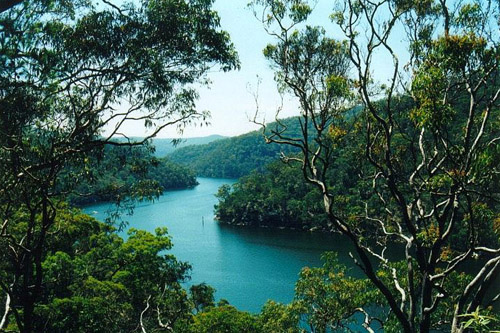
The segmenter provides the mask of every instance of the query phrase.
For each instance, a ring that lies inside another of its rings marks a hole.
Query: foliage
[[[206,311],[196,314],[193,319],[194,321],[190,328],[189,332],[198,333],[210,333],[214,332],[237,333],[257,333],[261,331],[256,317],[246,312],[242,312],[229,305],[222,305],[224,306],[210,307]]]
[[[282,152],[290,153],[297,150],[273,144],[266,144],[262,139],[262,134],[256,131],[230,138],[225,138],[203,145],[195,145],[179,148],[167,157],[174,162],[185,165],[193,169],[198,176],[222,178],[238,178],[250,174],[252,170],[264,171],[267,164],[277,159]],[[289,130],[295,132],[299,130],[294,121],[290,120],[282,122],[287,126],[290,126]],[[281,126],[278,124],[270,124],[270,128]]]
[[[89,163],[86,170],[87,176],[67,198],[70,203],[80,205],[102,201],[110,201],[118,203],[129,198],[140,200],[152,198],[166,190],[192,187],[197,185],[196,177],[192,171],[187,168],[171,162],[167,158],[158,159],[153,156],[146,146],[134,146],[130,147],[116,146],[105,148],[101,156],[88,157],[94,161]]]
[[[177,261],[175,257],[168,253],[172,244],[165,228],[157,228],[155,234],[130,228],[126,240],[117,235],[114,228],[80,212],[65,205],[57,208],[59,213],[54,223],[52,236],[46,244],[46,249],[42,262],[44,271],[42,295],[34,310],[34,332],[130,332],[140,327],[148,332],[160,332],[166,329],[183,332],[258,332],[260,327],[255,316],[237,310],[222,300],[215,308],[214,299],[215,289],[203,283],[190,286],[189,293],[180,285],[189,278],[190,265]],[[7,260],[0,264],[1,271],[10,274],[16,268]],[[12,312],[9,317],[8,330],[19,331]],[[23,230],[17,229],[21,235]]]
[[[266,136],[267,141],[299,148],[303,154],[284,156],[282,160],[299,162],[305,180],[318,189],[330,226],[350,240],[355,250],[353,258],[377,290],[391,312],[384,320],[384,330],[401,332],[427,332],[435,329],[463,332],[463,315],[498,299],[498,295],[490,295],[500,268],[499,239],[496,229],[500,198],[498,183],[499,145],[498,117],[500,113],[498,7],[487,1],[460,2],[432,1],[339,1],[332,18],[346,38],[346,42],[336,42],[338,53],[324,47],[328,40],[321,28],[299,27],[307,18],[309,10],[299,10],[303,15],[297,15],[297,4],[307,5],[306,1],[270,0],[252,1],[255,10],[262,10],[263,27],[276,41],[263,51],[274,67],[277,84],[281,91],[296,98],[299,103],[301,133],[297,137],[276,129]],[[353,175],[360,176],[349,196],[336,190],[335,170],[343,147],[350,147],[358,160]],[[401,64],[402,55],[393,43],[402,38],[408,41],[409,58],[407,63]],[[362,104],[361,117],[353,122],[347,121],[347,110],[356,103]],[[387,257],[386,248],[401,245],[404,259]],[[375,66],[384,62],[384,73],[376,73]],[[469,266],[471,277],[460,273],[463,266]],[[478,257],[484,264],[482,268],[471,266]],[[374,314],[365,309],[366,325]],[[356,209],[342,209],[339,204],[344,203]],[[362,138],[349,142],[356,134]],[[377,74],[385,75],[380,83]]]
[[[199,284],[191,286],[189,290],[191,295],[191,299],[197,312],[200,312],[206,308],[214,306],[214,297],[215,289],[212,287],[204,283]]]
[[[259,324],[262,328],[263,332],[272,332],[293,333],[302,331],[299,327],[301,316],[301,312],[297,303],[286,304],[277,303],[269,299],[264,305],[259,316]]]
[[[254,172],[247,176],[243,177],[231,187],[226,185],[220,188],[217,194],[219,201],[215,208],[217,220],[221,223],[239,225],[277,227],[282,227],[308,230],[313,229],[328,230],[327,222],[324,211],[319,203],[320,193],[310,185],[297,181],[301,176],[301,170],[293,165],[283,165],[278,161],[268,165],[265,173]]]
[[[492,325],[496,325],[494,324],[499,321],[499,319],[480,312],[479,306],[475,311],[469,314],[459,315],[468,320],[463,323],[463,328],[467,329],[469,328],[478,333],[485,332],[491,332]]]
[[[357,312],[368,306],[374,306],[377,302],[377,298],[381,296],[373,289],[369,280],[358,279],[348,276],[346,267],[338,263],[335,253],[328,252],[323,255],[324,266],[320,268],[310,268],[306,267],[302,269],[295,290],[295,300],[301,307],[306,321],[310,328],[316,332],[326,332],[333,330],[345,328],[351,322],[355,322],[353,315]]]
[[[165,229],[157,229],[155,234],[133,229],[129,230],[127,241],[120,238],[112,228],[76,210],[61,206],[53,227],[52,237],[47,241],[42,262],[44,273],[42,284],[44,288],[34,311],[34,332],[101,332],[110,331],[119,332],[130,331],[137,327],[140,316],[146,326],[157,327],[156,318],[157,314],[150,311],[141,316],[148,302],[161,312],[162,320],[174,322],[182,318],[190,318],[191,304],[187,298],[187,294],[179,284],[187,279],[190,265],[178,261],[171,255],[164,252],[173,247]],[[2,271],[12,274],[16,268],[13,262],[2,262]],[[16,229],[10,234],[23,233],[23,229]],[[165,309],[169,307],[176,310],[170,312]],[[21,279],[15,283],[24,283]]]
[[[193,84],[206,84],[207,71],[215,67],[225,71],[239,67],[237,56],[226,32],[220,30],[218,14],[211,9],[212,0],[146,0],[138,2],[78,1],[38,0],[11,3],[16,5],[10,8],[3,2],[0,8],[0,157],[0,214],[2,222],[0,234],[0,254],[16,268],[1,276],[0,288],[7,304],[7,312],[12,313],[20,332],[34,332],[37,305],[42,301],[44,274],[43,263],[62,199],[88,176],[89,167],[94,165],[93,157],[107,145],[124,146],[139,145],[167,126],[176,126],[180,132],[187,123],[206,121],[208,114],[197,112],[195,105],[197,94]],[[124,125],[139,121],[147,130],[147,137],[138,141],[127,138],[122,132]],[[146,182],[125,195],[135,195],[140,199],[153,197],[158,192],[151,182]],[[87,284],[99,287],[103,294],[118,292],[117,285],[97,284],[88,279]],[[73,305],[65,302],[59,304],[69,309],[86,308],[90,304],[79,301]],[[123,141],[112,141],[112,137],[122,137]]]
[[[364,327],[369,327],[374,319],[368,315],[367,311],[378,313],[380,319],[388,314],[384,309],[387,305],[380,297],[380,295],[368,279],[363,279],[352,277],[348,269],[338,262],[336,254],[332,252],[328,252],[323,255],[324,266],[315,268],[304,267],[301,271],[295,287],[295,296],[293,301],[287,305],[268,301],[264,306],[259,317],[264,332],[307,332],[358,331]]]

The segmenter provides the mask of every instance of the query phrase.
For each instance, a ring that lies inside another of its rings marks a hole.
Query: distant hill
[[[207,144],[211,142],[225,138],[224,136],[218,135],[211,135],[204,137],[199,137],[182,139],[178,144],[174,146],[173,142],[174,138],[156,138],[152,140],[154,145],[156,149],[155,154],[156,157],[164,157],[177,149],[188,146],[195,145],[200,145]]]
[[[280,152],[290,153],[298,151],[289,146],[274,144],[266,144],[261,132],[257,131],[253,131],[239,136],[221,139],[202,145],[192,145],[179,148],[168,155],[169,159],[174,162],[188,166],[193,169],[199,176],[223,178],[238,178],[249,173],[253,170],[263,171],[267,164],[279,158]],[[283,120],[288,127],[287,131],[288,135],[296,137],[299,136],[299,130],[297,118],[290,118]],[[267,128],[274,128],[277,123],[270,123]]]

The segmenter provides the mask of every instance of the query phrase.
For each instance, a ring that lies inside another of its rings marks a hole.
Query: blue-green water
[[[226,299],[241,310],[259,312],[263,304],[269,299],[281,302],[289,302],[293,299],[294,286],[301,268],[305,266],[321,266],[320,256],[324,251],[331,250],[339,251],[339,260],[352,264],[347,255],[350,248],[346,242],[338,236],[287,230],[241,228],[222,226],[214,221],[214,205],[218,202],[214,195],[222,184],[230,184],[234,180],[199,178],[200,185],[192,189],[165,192],[157,202],[140,204],[135,208],[133,216],[125,217],[131,227],[152,231],[157,227],[167,227],[175,245],[171,251],[179,260],[188,262],[193,266],[191,284],[206,283],[216,288],[216,297]],[[99,204],[86,207],[85,211],[102,220],[106,217],[107,204]]]

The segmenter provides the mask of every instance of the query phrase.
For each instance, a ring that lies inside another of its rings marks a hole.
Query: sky
[[[275,113],[282,102],[277,90],[273,72],[263,55],[262,51],[267,44],[274,42],[272,37],[267,34],[262,25],[247,6],[248,0],[215,0],[214,9],[218,12],[221,19],[221,28],[229,33],[239,55],[241,66],[241,70],[224,73],[215,71],[208,74],[212,83],[209,88],[202,87],[198,89],[200,96],[197,105],[199,111],[207,110],[211,112],[210,126],[192,126],[185,128],[182,136],[177,133],[175,128],[167,128],[160,132],[156,137],[173,138],[201,137],[216,134],[226,136],[235,136],[260,128],[250,121],[257,109],[255,98],[257,87],[258,77],[260,81],[258,95],[259,119],[269,122],[274,121]],[[335,0],[317,0],[313,12],[306,23],[314,26],[318,25],[324,27],[329,38],[342,39],[342,32],[328,19],[333,10]],[[284,100],[281,118],[298,115],[298,109],[296,100],[289,98]],[[138,124],[132,124],[123,129],[128,136],[145,136],[145,131]],[[382,74],[391,72],[383,69],[387,66],[387,58],[381,57],[375,65],[377,71]]]
[[[221,28],[229,33],[239,55],[241,66],[239,71],[209,73],[209,77],[212,82],[209,88],[202,87],[198,89],[200,96],[197,105],[199,111],[209,110],[211,114],[210,125],[206,127],[193,126],[185,128],[182,138],[199,137],[215,134],[233,137],[259,128],[249,120],[254,116],[257,107],[254,95],[256,91],[258,76],[261,80],[258,91],[259,99],[259,118],[268,121],[273,121],[276,110],[282,104],[273,77],[273,72],[263,55],[262,51],[266,45],[274,41],[264,30],[261,23],[255,18],[252,10],[247,8],[248,0],[215,0],[214,9],[218,12],[221,19]],[[309,22],[312,25],[333,26],[328,18],[333,9],[333,0],[319,0]],[[292,100],[285,100],[283,116],[291,116],[297,114],[296,102]],[[142,126],[131,124],[123,130],[129,136],[145,136]],[[165,128],[157,137],[175,138],[180,136],[174,128]]]
[[[226,136],[238,135],[259,128],[249,120],[255,115],[257,107],[254,95],[258,88],[259,118],[269,121],[273,120],[277,109],[281,104],[281,99],[276,88],[273,72],[263,55],[262,51],[266,45],[273,42],[272,38],[265,32],[262,25],[247,6],[248,0],[217,0],[214,5],[221,18],[221,27],[230,33],[233,42],[239,54],[241,65],[241,70],[227,73],[212,73],[211,78],[213,83],[210,89],[200,89],[200,99],[198,105],[201,110],[210,110],[212,115],[211,126],[207,128],[200,128],[186,129],[185,136],[202,136],[212,134],[218,134]],[[333,0],[320,0],[309,22],[313,25],[329,25],[333,27],[328,18],[333,6]],[[283,116],[297,115],[297,103],[292,100],[285,100]],[[260,77],[260,84],[256,83]]]

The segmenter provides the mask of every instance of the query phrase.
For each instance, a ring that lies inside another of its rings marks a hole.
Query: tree
[[[230,305],[223,305],[215,307],[210,307],[206,310],[195,315],[193,323],[189,326],[189,330],[186,332],[200,333],[219,332],[236,333],[240,332],[245,333],[261,332],[257,318],[249,313],[240,311]]]
[[[238,67],[237,56],[227,33],[219,30],[219,18],[211,8],[211,0],[161,0],[141,1],[138,7],[130,3],[117,5],[105,0],[96,6],[88,1],[23,1],[12,8],[8,0],[1,3],[0,26],[0,153],[1,158],[0,175],[1,252],[10,266],[9,273],[0,275],[0,288],[5,295],[6,311],[5,318],[12,313],[21,332],[32,332],[34,328],[34,310],[43,290],[43,262],[46,256],[46,245],[52,234],[60,201],[87,175],[86,167],[96,152],[106,145],[140,145],[121,133],[125,124],[140,121],[149,129],[149,138],[167,126],[177,126],[180,131],[185,124],[195,121],[205,123],[208,113],[196,111],[195,102],[197,95],[193,85],[206,82],[206,73],[213,65],[227,71]],[[146,189],[139,194],[145,199],[156,195]],[[110,140],[121,135],[125,140]],[[0,330],[7,322],[2,320]],[[72,170],[64,175],[63,170]]]
[[[192,307],[185,291],[179,283],[186,281],[190,267],[187,263],[179,262],[170,254],[165,253],[172,248],[172,243],[165,229],[157,229],[155,234],[131,229],[126,240],[117,235],[113,227],[98,221],[76,209],[70,209],[64,204],[58,208],[58,213],[54,223],[55,232],[45,245],[46,255],[42,264],[44,271],[43,286],[39,302],[35,303],[34,316],[34,332],[131,332],[139,326],[152,330],[160,327],[160,321],[165,327],[172,326],[181,321],[188,321],[191,316]],[[7,331],[16,331],[20,328],[13,319],[6,328]],[[1,270],[11,274],[12,268],[8,262],[1,262]]]
[[[218,223],[255,226],[280,227],[307,230],[329,230],[320,200],[321,196],[317,189],[305,182],[297,182],[297,178],[301,179],[302,171],[296,166],[283,164],[278,160],[267,165],[267,171],[263,173],[254,172],[247,176],[240,178],[233,186],[223,185],[217,194],[219,202],[214,208]]]
[[[171,162],[165,158],[158,159],[153,156],[152,149],[148,144],[138,146],[112,146],[106,147],[94,158],[89,158],[90,162],[85,165],[87,175],[65,199],[71,204],[80,206],[86,204],[105,201],[112,202],[119,206],[120,210],[125,207],[134,205],[134,201],[141,198],[141,194],[150,195],[156,187],[157,194],[167,190],[192,187],[198,184],[194,172],[187,168]],[[64,172],[62,177],[69,177],[74,170],[69,169]]]
[[[359,312],[362,316],[366,314],[364,307],[377,303],[377,299],[380,295],[374,290],[370,286],[367,280],[353,278],[347,275],[347,268],[339,263],[334,253],[328,252],[323,255],[324,266],[320,268],[310,268],[306,267],[302,269],[295,290],[296,293],[294,301],[302,308],[302,313],[306,313],[305,320],[312,330],[316,332],[327,332],[331,330],[339,330],[349,326],[348,324],[355,321],[354,314]],[[371,323],[368,318],[362,326],[369,328]]]
[[[214,301],[214,297],[215,289],[212,287],[204,283],[199,284],[191,286],[189,290],[191,295],[191,299],[197,312],[204,310],[205,308],[212,307],[215,305]]]
[[[354,260],[382,296],[391,313],[384,321],[386,331],[429,332],[432,328],[460,332],[465,330],[466,315],[497,300],[500,295],[489,295],[499,271],[500,257],[498,221],[499,209],[498,166],[500,162],[498,120],[500,110],[498,8],[494,2],[448,3],[444,1],[348,1],[341,3],[331,17],[345,35],[346,43],[330,41],[316,28],[307,27],[301,32],[292,30],[306,19],[311,10],[305,1],[255,0],[253,8],[263,7],[262,20],[266,29],[276,38],[277,43],[266,48],[263,52],[275,67],[277,84],[299,100],[303,135],[299,137],[287,137],[286,128],[275,128],[266,140],[299,147],[303,153],[301,158],[284,157],[284,161],[300,163],[305,179],[320,188],[326,213],[335,230],[346,236],[355,248]],[[342,197],[332,191],[336,179],[328,178],[328,171],[337,161],[336,150],[348,140],[358,140],[358,180],[360,187],[371,184],[371,191],[358,193],[359,202],[365,202],[364,214],[354,215],[342,213]],[[381,57],[390,68],[387,83],[377,81],[375,63]],[[387,257],[385,249],[398,244],[404,246],[404,257],[401,263]],[[407,50],[401,55],[393,41],[403,33],[408,41]],[[349,122],[349,112],[358,101],[363,109]],[[482,267],[474,269],[468,264],[481,259]],[[335,53],[322,45],[338,45]],[[405,65],[400,62],[406,53],[409,57]],[[470,276],[459,273],[466,268]],[[309,123],[315,124],[312,132],[308,128]]]
[[[304,332],[299,328],[302,315],[302,310],[300,306],[297,306],[296,302],[286,305],[269,300],[264,305],[259,316],[259,324],[263,331],[264,332],[284,332],[289,333]]]

